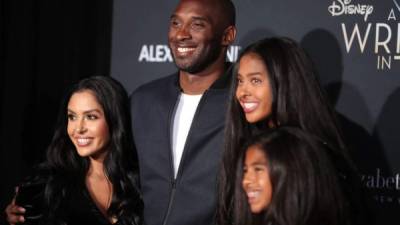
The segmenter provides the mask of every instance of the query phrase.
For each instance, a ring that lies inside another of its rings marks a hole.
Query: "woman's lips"
[[[244,112],[246,113],[250,113],[252,112],[258,107],[259,103],[257,102],[242,102],[241,105],[243,109]]]
[[[79,147],[84,147],[90,145],[90,144],[92,140],[92,138],[84,137],[79,137],[81,138],[76,138],[76,142]]]

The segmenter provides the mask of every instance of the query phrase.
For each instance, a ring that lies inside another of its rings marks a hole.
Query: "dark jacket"
[[[229,84],[231,73],[229,69],[225,74],[218,79],[203,95],[197,108],[186,142],[176,179],[174,179],[172,152],[172,129],[175,110],[181,90],[179,86],[177,73],[154,81],[139,87],[131,96],[132,119],[134,138],[139,158],[141,186],[144,202],[144,219],[146,225],[160,225],[164,224],[179,225],[201,225],[214,224],[214,219],[216,207],[217,175],[222,154],[223,146],[223,132],[228,100]]]

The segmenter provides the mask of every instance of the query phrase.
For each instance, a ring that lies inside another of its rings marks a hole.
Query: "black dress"
[[[64,196],[58,204],[56,202],[54,205],[59,205],[58,209],[49,214],[51,206],[45,206],[44,195],[46,184],[46,182],[26,182],[20,187],[16,201],[17,205],[24,207],[26,209],[25,218],[25,225],[46,225],[50,224],[55,225],[111,225],[112,223],[103,215],[94,202],[84,184],[76,185],[69,185],[68,193],[60,193],[60,196]],[[139,225],[141,222],[141,215],[130,215],[129,218],[117,218],[118,220],[112,225]]]

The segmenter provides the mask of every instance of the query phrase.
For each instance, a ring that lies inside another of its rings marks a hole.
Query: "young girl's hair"
[[[257,224],[280,225],[343,225],[348,224],[347,205],[343,197],[339,182],[338,175],[329,155],[332,151],[327,143],[315,136],[306,133],[299,128],[289,127],[280,127],[268,132],[264,132],[254,136],[245,144],[237,161],[234,201],[234,216],[235,224]],[[271,202],[266,210],[257,215],[251,214],[248,206],[247,199],[242,187],[243,169],[243,163],[245,159],[246,151],[251,146],[255,146],[264,153],[266,157],[268,170],[271,181],[272,189],[272,197]]]

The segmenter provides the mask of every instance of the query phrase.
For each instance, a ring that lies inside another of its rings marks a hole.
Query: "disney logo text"
[[[328,7],[328,11],[330,12],[332,16],[339,16],[344,14],[349,15],[357,14],[362,15],[364,15],[364,21],[367,21],[369,15],[372,14],[373,10],[373,6],[371,5],[351,4],[350,4],[352,0],[335,0],[338,2],[333,1],[332,3],[333,4]]]

